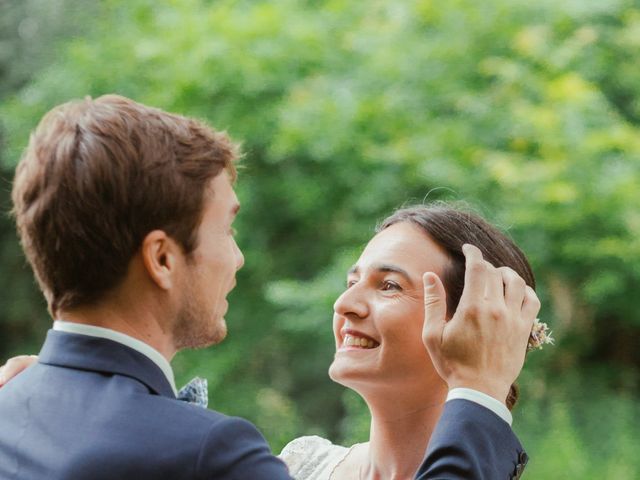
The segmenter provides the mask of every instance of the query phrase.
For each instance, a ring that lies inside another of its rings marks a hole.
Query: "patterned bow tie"
[[[179,390],[177,395],[177,399],[183,401],[205,408],[208,406],[208,387],[207,380],[199,377],[195,377]]]

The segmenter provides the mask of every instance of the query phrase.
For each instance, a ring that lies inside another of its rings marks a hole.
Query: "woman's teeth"
[[[356,337],[351,335],[345,335],[343,344],[346,346],[353,346],[357,347],[370,349],[375,347],[377,342],[375,342],[372,340],[360,337]]]

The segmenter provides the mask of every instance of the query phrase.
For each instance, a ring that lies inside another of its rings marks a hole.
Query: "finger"
[[[510,312],[515,313],[520,312],[525,298],[526,290],[526,283],[514,270],[508,267],[501,267],[499,270],[502,276],[502,280],[504,284],[504,293],[505,303]]]
[[[439,277],[432,272],[428,272],[423,275],[424,295],[425,320],[423,328],[423,342],[428,349],[438,347],[441,341],[446,321],[446,293],[443,285]]]
[[[521,318],[524,323],[531,329],[535,320],[537,317],[540,310],[541,304],[534,290],[529,286],[525,286],[525,296],[522,304],[521,313]]]
[[[493,267],[490,263],[485,261],[486,272],[485,299],[492,305],[496,307],[504,305],[504,286],[502,274],[499,269]]]
[[[476,247],[466,243],[462,248],[465,258],[465,282],[463,291],[460,300],[460,305],[465,305],[473,302],[477,302],[483,299],[485,294],[485,287],[487,279],[486,264],[483,259],[481,251]]]

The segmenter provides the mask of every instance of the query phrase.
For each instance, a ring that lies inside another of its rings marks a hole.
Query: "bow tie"
[[[199,377],[195,377],[179,390],[177,395],[177,399],[183,401],[205,408],[207,408],[208,402],[208,387],[207,380]]]

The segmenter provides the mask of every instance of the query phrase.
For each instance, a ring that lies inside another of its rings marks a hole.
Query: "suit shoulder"
[[[284,463],[273,455],[264,437],[252,423],[242,418],[226,416],[210,426],[208,433],[201,446],[197,470],[205,476],[213,472],[227,471],[233,473],[232,478],[244,478],[272,480],[291,479]]]
[[[272,455],[268,444],[255,425],[244,419],[227,415],[173,399],[155,397],[147,400],[146,405],[138,404],[138,414],[145,417],[144,439],[152,437],[155,445],[172,452],[174,464],[189,465],[188,470],[193,469],[196,478],[218,478],[264,480],[290,479],[285,464]]]
[[[146,388],[137,392],[137,398],[131,398],[127,400],[131,403],[138,404],[142,409],[163,410],[171,410],[176,415],[199,418],[203,419],[208,418],[226,418],[226,415],[215,410],[196,405],[173,397],[168,397],[151,393]]]

